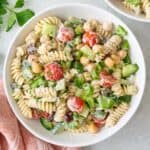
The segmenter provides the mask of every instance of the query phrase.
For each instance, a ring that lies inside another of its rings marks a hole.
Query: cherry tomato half
[[[61,79],[62,77],[63,79],[63,71],[62,67],[58,64],[57,63],[53,63],[51,64],[47,64],[45,65],[44,74],[46,79],[49,80],[56,81]]]
[[[91,47],[92,47],[99,42],[99,39],[96,33],[91,31],[84,33],[82,40],[82,42],[90,46]]]
[[[74,35],[74,33],[73,29],[68,27],[60,26],[57,36],[57,38],[58,40],[63,42],[67,42],[73,39]]]
[[[117,83],[116,82],[116,79],[110,74],[106,71],[105,70],[101,72],[100,73],[100,82],[101,86],[105,87],[106,88],[111,88],[113,84]]]
[[[78,112],[79,113],[83,111],[84,105],[84,101],[79,97],[73,96],[75,97],[70,97],[67,102],[67,105],[70,110],[74,112]]]

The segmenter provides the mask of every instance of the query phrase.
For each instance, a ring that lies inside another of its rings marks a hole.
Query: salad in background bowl
[[[141,100],[144,89],[145,81],[145,67],[142,53],[139,45],[131,31],[125,24],[115,17],[108,13],[96,7],[87,5],[75,4],[67,4],[51,8],[41,13],[34,18],[27,24],[22,29],[15,38],[11,45],[5,62],[4,75],[5,90],[10,104],[14,112],[23,125],[32,133],[45,141],[64,146],[86,146],[104,140],[123,127],[135,112]],[[90,8],[92,13],[87,18],[87,13]],[[75,11],[78,7],[78,12]],[[83,11],[80,14],[79,10]],[[136,54],[134,50],[136,47]],[[70,14],[70,9],[72,10]],[[64,12],[62,16],[62,11]]]
[[[150,2],[147,0],[105,0],[105,1],[111,8],[115,10],[119,13],[129,18],[137,21],[149,23],[150,21]]]

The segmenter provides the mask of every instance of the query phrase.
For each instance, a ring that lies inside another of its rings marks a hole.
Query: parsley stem
[[[5,5],[4,7],[9,11],[15,13],[16,13],[14,10]]]

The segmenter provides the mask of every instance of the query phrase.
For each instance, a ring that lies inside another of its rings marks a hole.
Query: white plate
[[[121,0],[105,0],[106,3],[113,9],[119,13],[131,19],[142,22],[149,23],[150,23],[150,19],[145,18],[145,16],[141,14],[142,15],[136,15],[135,13],[130,11],[125,8],[124,7],[121,2]]]
[[[21,123],[34,135],[41,139],[50,143],[66,146],[71,146],[69,147],[78,146],[85,146],[93,144],[102,141],[107,138],[114,134],[122,128],[131,118],[137,109],[140,103],[144,91],[145,83],[145,65],[143,55],[140,47],[135,37],[129,28],[119,19],[113,15],[97,7],[85,4],[80,4],[72,3],[70,4],[58,5],[54,7],[48,9],[35,16],[31,21],[26,24],[16,36],[10,44],[10,45],[7,56],[5,61],[4,74],[4,83],[6,94],[8,98],[9,103],[13,111]],[[125,114],[115,127],[114,127],[107,129],[103,128],[98,134],[78,134],[74,135],[66,132],[61,134],[53,135],[48,131],[43,128],[40,124],[39,121],[29,120],[24,118],[21,113],[16,103],[12,97],[11,94],[12,91],[10,87],[10,71],[9,71],[11,60],[15,53],[15,47],[23,42],[26,35],[32,30],[34,26],[40,19],[50,15],[55,15],[64,18],[71,16],[74,16],[87,19],[90,18],[95,18],[101,21],[112,21],[117,25],[122,25],[128,32],[128,37],[127,37],[130,43],[131,47],[131,57],[133,61],[133,62],[138,63],[140,69],[136,75],[137,79],[136,83],[139,88],[139,90],[138,94],[133,97],[129,111]]]

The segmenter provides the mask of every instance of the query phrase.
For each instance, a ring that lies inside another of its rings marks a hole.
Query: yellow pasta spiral
[[[47,54],[49,55],[41,55],[40,58],[39,57],[41,63],[48,63],[56,61],[63,61],[72,60],[72,56],[71,55],[66,53],[63,51],[52,51]]]
[[[18,104],[18,108],[19,107],[21,112],[24,117],[28,118],[32,118],[32,112],[31,108],[29,108],[27,104],[26,105],[25,100],[21,99],[20,99],[17,104]]]
[[[21,58],[16,57],[16,58],[13,59],[12,63],[10,68],[11,74],[12,79],[19,85],[21,85],[25,82],[24,81],[23,75],[21,69]]]
[[[105,51],[105,53],[115,53],[118,49],[119,48],[122,41],[121,37],[117,35],[113,35],[104,45]]]
[[[142,4],[142,7],[145,13],[146,17],[146,18],[150,19],[150,1],[148,0],[141,0]]]
[[[56,110],[55,104],[48,102],[41,102],[37,101],[34,99],[28,99],[30,100],[26,100],[26,103],[29,107],[38,109],[46,112],[50,114],[54,111]]]
[[[56,112],[54,116],[54,121],[59,122],[63,121],[64,119],[65,113],[66,115],[67,108],[66,103],[61,101],[61,102],[58,103],[60,104],[57,104]]]
[[[43,25],[48,24],[50,24],[58,26],[61,24],[61,20],[59,18],[52,16],[47,17],[45,18],[40,20],[35,26],[34,30],[37,34],[41,33]]]
[[[111,127],[115,125],[126,112],[128,110],[129,106],[128,104],[123,102],[124,103],[122,103],[113,111],[112,111],[106,120],[106,125],[107,127]]]

